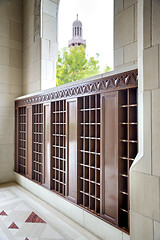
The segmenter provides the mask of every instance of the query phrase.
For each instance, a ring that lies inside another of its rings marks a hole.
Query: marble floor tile
[[[73,221],[62,214],[23,188],[16,184],[5,184],[0,186],[0,240],[97,240],[99,239]]]

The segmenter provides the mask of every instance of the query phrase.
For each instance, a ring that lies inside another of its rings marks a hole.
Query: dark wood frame
[[[36,182],[66,198],[68,200],[106,221],[127,232],[129,231],[129,169],[138,150],[137,137],[137,86],[138,74],[136,69],[128,72],[83,83],[76,82],[73,86],[61,87],[43,92],[33,96],[17,100],[15,104],[16,108],[15,113],[16,121],[15,132],[15,171],[19,172],[18,166],[19,158],[19,154],[18,150],[19,144],[19,110],[25,107],[26,111],[26,170],[23,175],[34,181],[34,153],[35,142],[34,125],[35,120],[34,109],[41,107],[43,114],[43,139],[37,139],[38,145],[42,140],[42,148],[43,156],[41,160],[43,167],[41,170],[42,178],[37,182],[38,178],[35,178]],[[104,101],[105,97],[109,99],[111,97],[117,99],[115,103],[115,142],[114,146],[116,150],[116,171],[117,177],[115,201],[116,203],[114,216],[105,213],[104,208],[107,203],[104,197],[105,186],[104,179],[105,173],[104,168],[105,130],[107,121],[104,121],[105,108]],[[75,165],[75,177],[73,178],[76,194],[74,197],[69,195],[69,177],[73,174],[69,173],[69,127],[69,105],[75,101],[76,111],[76,115],[75,122],[77,127],[74,129],[75,135],[75,148],[77,148],[77,157]],[[84,163],[85,159],[81,153],[88,154],[88,163]],[[125,159],[127,163],[127,169],[123,164]],[[81,104],[88,99],[87,105]],[[123,183],[127,188],[123,191]],[[95,108],[94,104],[101,104]],[[96,161],[98,156],[100,163]],[[126,119],[122,119],[125,114]],[[87,152],[84,150],[88,146]],[[96,178],[96,174],[101,175]],[[95,152],[92,151],[95,146]],[[91,155],[94,155],[91,161]],[[47,150],[48,143],[50,145]],[[123,174],[127,170],[127,174]],[[88,174],[87,179],[85,174]],[[87,138],[86,134],[89,134]]]

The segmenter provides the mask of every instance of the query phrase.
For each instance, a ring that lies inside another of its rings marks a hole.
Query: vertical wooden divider
[[[44,141],[44,176],[43,185],[48,188],[50,189],[51,185],[51,145],[50,147],[51,139],[51,107],[50,103],[47,103],[43,105],[44,107],[44,139],[43,143]]]
[[[66,192],[67,198],[76,203],[77,201],[77,99],[72,99],[67,101],[67,171]]]
[[[102,168],[101,177],[101,182],[102,186],[101,191],[101,216],[112,222],[116,224],[118,223],[118,92],[112,92],[110,93],[102,94],[102,107],[101,120],[102,118],[101,131],[102,141],[100,142],[104,145],[101,145],[101,170]]]
[[[32,106],[28,106],[27,109],[26,116],[27,114],[27,127],[26,125],[27,129],[26,139],[27,149],[26,147],[27,151],[27,157],[26,155],[27,159],[26,170],[26,174],[29,179],[32,179]]]
[[[18,132],[18,123],[19,119],[18,114],[18,108],[16,108],[15,111],[15,168],[14,168],[17,173],[18,171],[18,147],[19,149],[18,144],[19,137]]]

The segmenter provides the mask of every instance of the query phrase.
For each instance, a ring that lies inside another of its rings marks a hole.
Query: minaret
[[[82,24],[80,20],[78,20],[78,13],[77,15],[77,19],[73,22],[72,27],[72,38],[69,42],[68,40],[68,45],[69,47],[74,46],[86,45],[86,40],[83,40],[82,37]]]

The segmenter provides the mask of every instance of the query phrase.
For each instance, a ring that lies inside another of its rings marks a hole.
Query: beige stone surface
[[[122,239],[125,240],[130,240],[130,235],[127,234],[123,232],[122,235]]]
[[[154,221],[154,240],[159,240],[160,238],[160,222]]]
[[[153,224],[152,219],[146,217],[137,213],[132,211],[131,214],[131,231],[130,236],[131,234],[131,240],[153,240]]]
[[[9,37],[9,20],[8,20],[1,18],[0,19],[0,36],[7,37]]]
[[[151,144],[152,138],[151,140],[152,135],[151,130],[152,123],[151,122],[151,101],[152,101],[151,97],[151,93],[150,91],[146,91],[143,93],[144,92],[139,93],[138,100],[139,101],[138,108],[138,129],[139,129],[138,133],[139,139],[138,137],[139,145],[139,154],[140,156],[136,158],[131,168],[132,170],[137,171],[142,173],[151,174]],[[147,119],[145,122],[144,119]]]
[[[18,68],[22,68],[23,63],[22,60],[22,51],[17,50],[13,49],[10,49],[10,55],[8,56],[10,56],[9,60],[10,62],[10,66]]]
[[[123,65],[124,60],[123,57],[123,47],[121,48],[119,48],[114,51],[114,66],[116,67],[122,65]]]
[[[124,9],[125,9],[137,3],[137,0],[124,0]]]
[[[57,4],[50,0],[45,0],[43,4],[43,12],[48,15],[56,18],[57,10]]]
[[[132,62],[133,61],[137,61],[137,42],[133,42],[135,43],[132,43],[128,45],[124,46],[124,63]]]
[[[43,14],[43,38],[53,41],[56,41],[57,37],[56,31],[57,27],[56,24],[57,24],[56,20],[57,19],[44,13]]]
[[[10,24],[10,37],[12,40],[21,41],[22,41],[22,24],[11,21]]]
[[[134,24],[134,6],[132,6],[122,12],[116,15],[115,16],[115,20],[114,27],[115,25],[114,34],[114,47],[115,49],[119,48],[123,46],[131,43],[134,42],[134,31],[135,33]]]
[[[143,39],[144,43],[144,48],[147,48],[151,46],[151,28],[152,14],[151,16],[152,12],[151,5],[151,0],[146,0],[144,6],[144,21],[145,23],[143,27],[144,27],[144,35]],[[142,23],[143,25],[143,22]]]
[[[123,11],[123,0],[115,0],[114,3],[114,14],[116,14],[122,11]]]
[[[118,240],[122,240],[122,232],[114,227],[108,224],[107,224],[103,221],[99,219],[98,219],[94,216],[84,211],[84,227],[88,229],[91,233],[95,232],[97,237],[99,237],[101,239],[107,240],[111,240],[115,239]]]
[[[152,37],[153,45],[159,44],[160,42],[160,26],[159,28],[160,24],[160,1],[158,0],[153,0],[152,3],[152,9],[153,7],[152,13],[153,11],[152,18]]]
[[[43,59],[49,59],[50,47],[49,49],[50,41],[49,40],[43,39],[41,41],[41,52]]]
[[[158,88],[158,46],[155,46],[144,50],[144,90],[146,90]]]
[[[160,170],[159,172],[160,166],[160,160],[159,162],[160,156],[160,145],[159,147],[160,139],[160,128],[159,130],[160,122],[160,89],[156,89],[158,90],[153,90],[152,95],[152,174],[158,176],[160,176]]]
[[[0,47],[0,64],[5,65],[9,65],[9,48],[1,46]]]
[[[156,220],[160,220],[160,196],[159,198],[160,192],[159,179],[160,178],[149,175],[132,171],[131,172],[131,207],[132,211],[138,212],[140,214]]]

